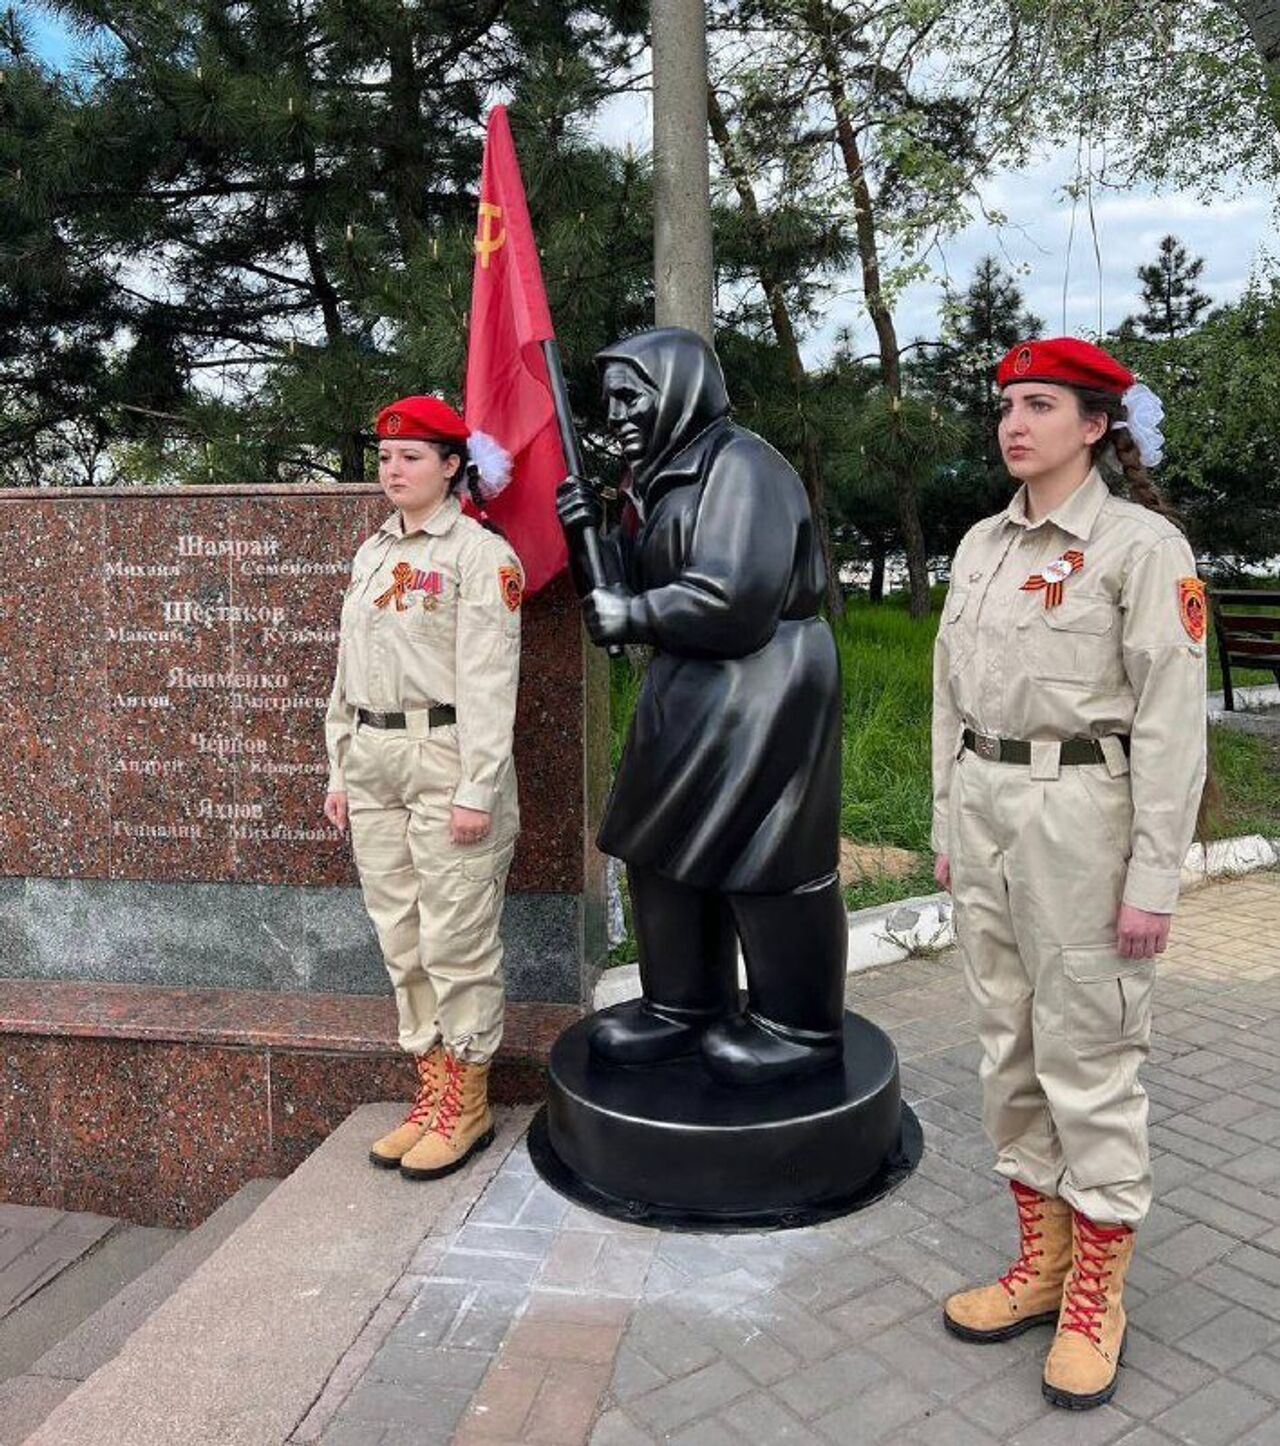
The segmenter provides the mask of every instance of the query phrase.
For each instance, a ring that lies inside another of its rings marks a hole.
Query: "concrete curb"
[[[850,974],[945,950],[955,944],[950,895],[939,893],[849,912],[848,970]],[[1258,834],[1191,846],[1183,862],[1181,885],[1183,892],[1201,887],[1213,879],[1280,867],[1280,839],[1269,840]],[[594,989],[593,1008],[600,1009],[641,996],[638,965],[628,965],[606,970]]]

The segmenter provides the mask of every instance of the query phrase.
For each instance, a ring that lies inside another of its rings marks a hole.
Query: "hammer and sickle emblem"
[[[491,255],[505,245],[507,238],[506,228],[501,226],[502,209],[500,205],[482,200],[479,206],[479,217],[477,235],[473,246],[483,268],[489,268]]]

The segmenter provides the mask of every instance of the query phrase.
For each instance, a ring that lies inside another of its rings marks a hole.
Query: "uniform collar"
[[[1021,485],[1003,514],[1007,522],[1025,529],[1051,523],[1080,540],[1088,541],[1104,504],[1110,493],[1097,468],[1093,468],[1080,486],[1066,499],[1037,523],[1032,523],[1027,514],[1027,490],[1025,484]]]
[[[398,509],[383,522],[377,531],[395,540],[420,531],[432,536],[439,536],[449,531],[461,512],[461,506],[455,494],[449,494],[434,513],[421,526],[406,534],[403,527],[402,514]]]

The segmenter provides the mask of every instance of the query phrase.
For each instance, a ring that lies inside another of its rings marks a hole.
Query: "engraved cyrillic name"
[[[148,710],[167,709],[171,708],[171,702],[167,694],[125,694],[117,692],[115,696],[115,707],[119,709],[137,709]]]
[[[277,556],[281,545],[278,539],[270,538],[248,539],[211,538],[198,534],[193,533],[180,536],[177,542],[178,557],[189,558],[230,558],[237,561],[248,558],[273,558]]]
[[[168,579],[178,577],[181,572],[180,564],[135,564],[113,559],[104,564],[103,573],[106,578]]]
[[[206,837],[202,824],[197,823],[167,823],[157,824],[137,823],[116,817],[112,822],[112,834],[116,837],[145,840],[197,840]]]
[[[195,812],[199,819],[230,822],[241,821],[260,821],[263,816],[263,804],[257,803],[223,802],[205,796],[198,801]]]
[[[116,758],[111,771],[122,775],[152,777],[165,777],[180,774],[188,768],[188,761],[180,758],[158,758],[136,759]]]
[[[213,602],[205,602],[195,598],[164,599],[163,606],[163,621],[168,624],[192,624],[206,628],[211,628],[221,623],[238,624],[262,623],[278,627],[287,617],[285,608],[225,603],[221,598]]]
[[[178,667],[169,669],[166,685],[171,689],[216,689],[225,688],[241,690],[247,689],[268,691],[289,688],[289,674],[265,674],[234,672],[197,672]]]
[[[190,741],[198,753],[212,755],[225,758],[265,754],[267,750],[267,741],[260,739],[247,739],[238,735],[212,735],[201,732],[190,734]]]

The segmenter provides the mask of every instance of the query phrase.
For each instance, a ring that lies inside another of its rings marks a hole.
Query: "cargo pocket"
[[[1122,1045],[1145,1045],[1149,1039],[1151,999],[1156,967],[1155,959],[1122,959],[1112,945],[1063,948],[1063,1001],[1065,1037],[1081,1056],[1104,1052]]]
[[[461,847],[460,870],[464,877],[477,884],[501,879],[509,868],[514,848],[512,841],[494,845],[490,839],[479,846]]]

